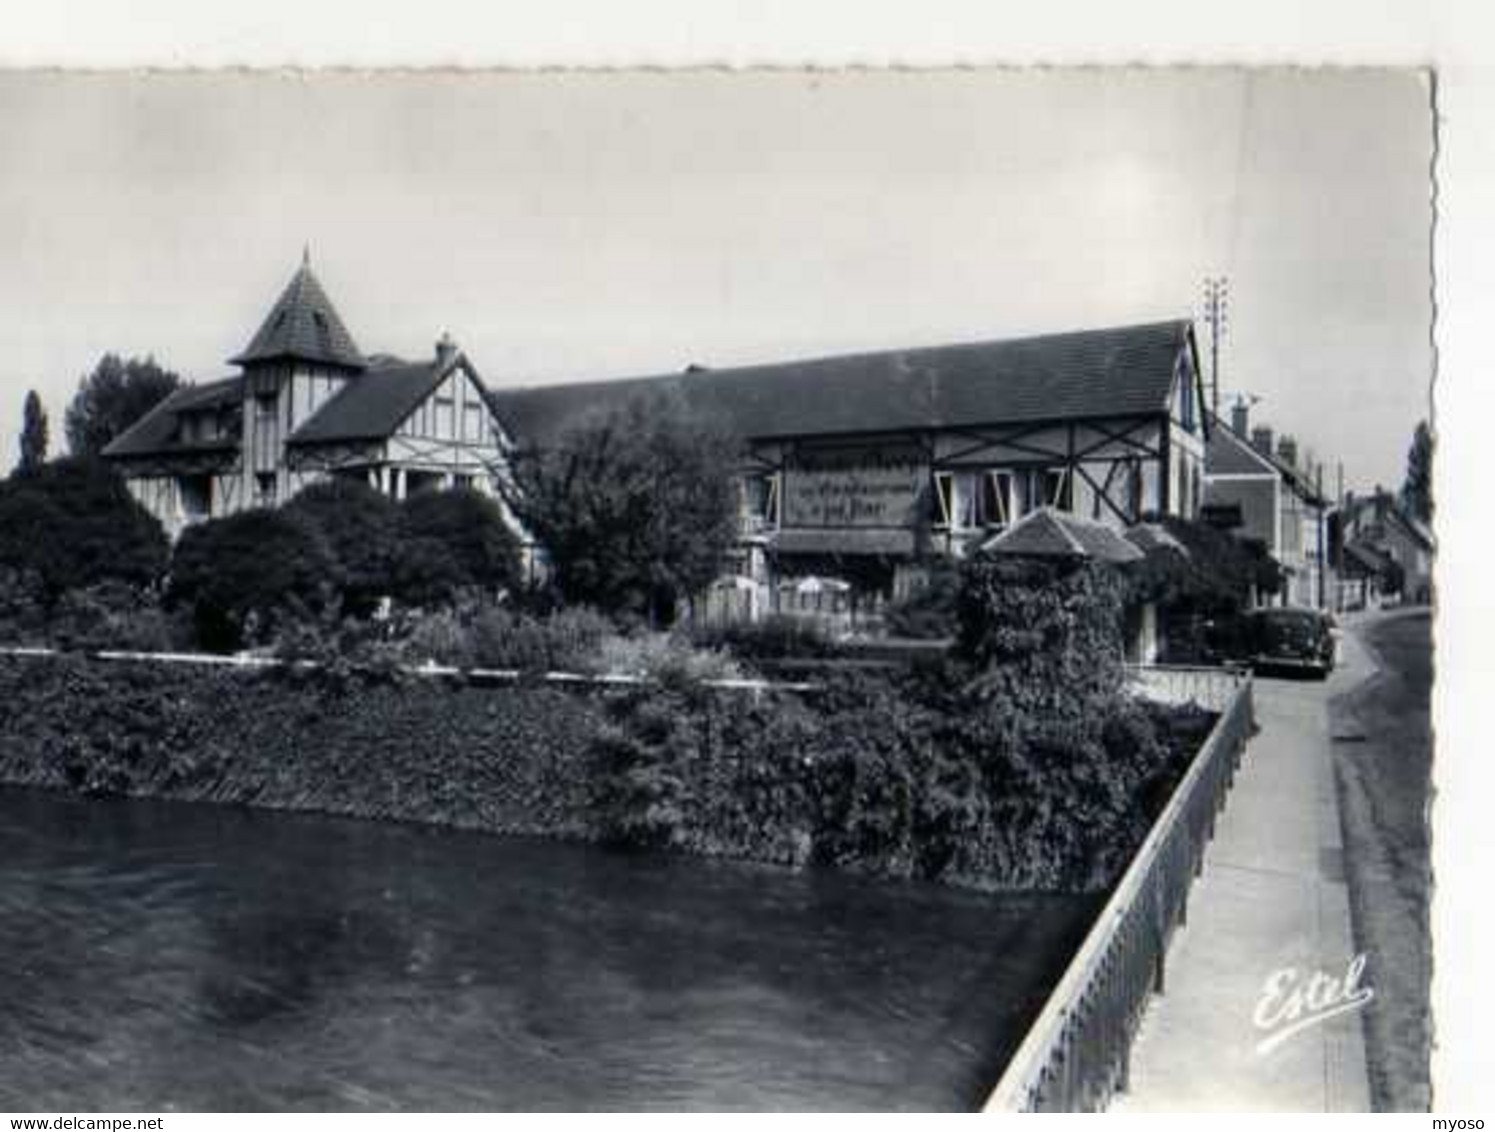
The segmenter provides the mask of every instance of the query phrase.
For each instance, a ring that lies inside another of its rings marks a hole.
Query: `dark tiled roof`
[[[228,438],[211,441],[181,442],[177,426],[179,413],[222,407],[238,403],[242,397],[242,377],[230,377],[213,382],[183,386],[172,393],[132,426],[113,440],[102,452],[107,457],[122,457],[237,449],[239,441]]]
[[[1217,418],[1206,445],[1206,472],[1212,475],[1254,475],[1271,476],[1279,473],[1272,460],[1254,449],[1248,440],[1238,434],[1224,421]]]
[[[1361,542],[1351,542],[1344,546],[1344,565],[1348,568],[1346,572],[1351,574],[1380,575],[1394,571],[1396,567],[1395,561],[1389,554],[1370,544]]]
[[[1210,475],[1278,474],[1288,486],[1309,503],[1322,505],[1327,502],[1316,487],[1302,471],[1283,462],[1275,456],[1260,452],[1248,440],[1237,433],[1222,419],[1214,418],[1206,449],[1206,472]]]
[[[1175,552],[1187,558],[1189,554],[1187,548],[1160,523],[1139,523],[1128,528],[1125,533],[1125,538],[1144,553],[1154,550],[1167,550]]]
[[[1011,527],[983,543],[978,549],[979,554],[1000,554],[1039,557],[1077,557],[1116,563],[1134,562],[1143,558],[1143,552],[1119,532],[1104,523],[1077,517],[1046,506],[1026,515]]]
[[[450,368],[432,360],[418,363],[398,362],[371,369],[347,381],[343,388],[295,431],[287,442],[292,444],[310,444],[354,440],[381,439],[391,435],[401,423],[441,382]]]
[[[681,397],[690,411],[725,424],[742,437],[759,439],[1158,413],[1165,410],[1177,357],[1188,338],[1188,322],[1176,321],[1020,339],[879,352],[644,378],[494,391],[490,396],[501,423],[521,444],[548,445],[591,413],[613,411],[636,397],[658,394]]]
[[[302,263],[244,352],[229,360],[236,364],[282,359],[295,359],[361,369],[367,364],[319,281],[307,262]]]

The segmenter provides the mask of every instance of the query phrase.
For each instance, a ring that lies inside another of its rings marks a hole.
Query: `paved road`
[[[1300,1031],[1263,1052],[1259,1043],[1278,1031],[1261,1029],[1255,1019],[1268,980],[1285,970],[1304,980],[1317,971],[1342,979],[1355,953],[1329,741],[1328,698],[1359,683],[1373,671],[1372,660],[1352,635],[1345,636],[1340,667],[1327,683],[1258,679],[1255,689],[1259,734],[1248,744],[1242,767],[1190,901],[1189,922],[1176,937],[1168,959],[1166,994],[1152,1002],[1134,1049],[1130,1090],[1112,1106],[1119,1111],[1366,1111],[1370,1106],[1360,1011],[1352,1009]],[[1374,972],[1367,971],[1361,982],[1374,986]]]

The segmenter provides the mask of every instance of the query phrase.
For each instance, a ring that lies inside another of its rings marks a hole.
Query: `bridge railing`
[[[1174,930],[1186,920],[1189,889],[1203,866],[1203,856],[1253,725],[1251,677],[1247,673],[1215,669],[1147,669],[1132,671],[1129,683],[1140,694],[1172,703],[1194,702],[1221,715],[996,1085],[985,1106],[987,1111],[1096,1111],[1105,1108],[1115,1092],[1126,1089],[1132,1043],[1151,994],[1162,991],[1167,950]]]

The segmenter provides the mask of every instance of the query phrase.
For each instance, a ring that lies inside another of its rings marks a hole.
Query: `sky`
[[[0,470],[14,464],[25,390],[37,388],[51,416],[54,451],[62,446],[62,413],[79,380],[104,352],[149,355],[194,381],[224,377],[309,246],[313,266],[363,351],[422,357],[449,331],[493,387],[623,376],[840,352],[998,338],[1199,315],[1204,277],[1229,276],[1229,328],[1221,349],[1222,402],[1250,393],[1254,420],[1289,434],[1354,488],[1400,484],[1413,426],[1430,411],[1432,117],[1426,80],[1412,70],[1004,69],[917,71],[71,74],[0,72]]]

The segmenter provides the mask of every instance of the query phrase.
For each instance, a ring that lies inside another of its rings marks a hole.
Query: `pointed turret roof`
[[[229,361],[241,365],[270,360],[293,359],[336,365],[360,371],[368,365],[310,266],[309,257],[304,254],[302,263],[246,349]]]

